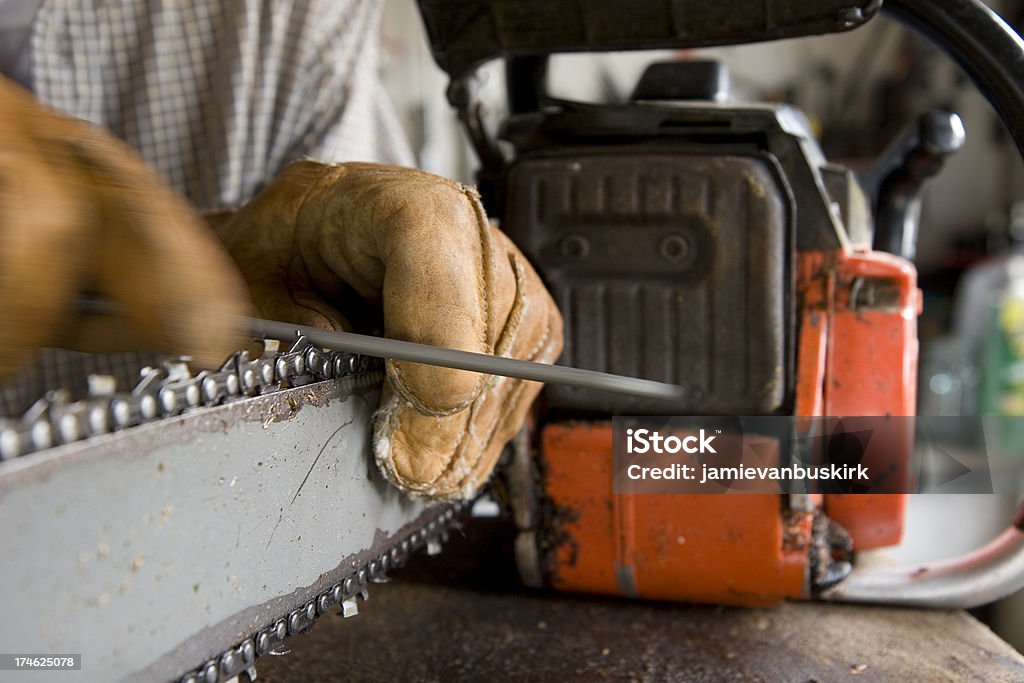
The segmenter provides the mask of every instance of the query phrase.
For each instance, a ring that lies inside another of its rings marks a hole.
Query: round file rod
[[[554,384],[634,395],[640,397],[670,400],[678,400],[684,396],[685,389],[681,386],[643,379],[581,369],[495,356],[379,337],[316,328],[260,319],[250,319],[251,333],[257,337],[288,339],[300,334],[316,345],[331,349],[382,358],[389,358]]]

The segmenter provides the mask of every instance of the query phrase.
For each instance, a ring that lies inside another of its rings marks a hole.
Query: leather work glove
[[[249,305],[244,281],[211,230],[183,199],[178,198],[132,150],[104,130],[46,108],[20,87],[0,77],[0,377],[12,372],[40,346],[57,346],[85,350],[121,350],[142,347],[194,356],[204,366],[222,362],[244,339],[237,317],[248,313]],[[117,302],[124,316],[85,317],[77,312],[79,297],[86,292],[99,294]]]
[[[218,230],[242,271],[262,316],[310,326],[372,330],[373,320],[360,307],[383,310],[383,331],[386,337],[465,350],[553,363],[562,349],[562,320],[536,273],[510,240],[489,223],[475,191],[417,170],[362,163],[327,165],[305,161],[291,164],[260,194]],[[396,486],[415,495],[432,498],[469,497],[489,476],[505,443],[517,432],[542,385],[538,383],[389,359],[380,407],[375,417],[374,450],[379,469]],[[329,301],[345,307],[347,318]]]

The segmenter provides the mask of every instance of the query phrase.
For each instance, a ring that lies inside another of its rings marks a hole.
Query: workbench
[[[519,586],[509,552],[509,535],[493,522],[472,521],[462,536],[453,539],[438,557],[416,557],[387,584],[371,586],[370,601],[361,604],[359,617],[321,619],[312,631],[287,641],[288,656],[261,658],[258,663],[259,680],[269,683],[348,681],[597,681],[851,681],[957,681],[1024,682],[1024,657],[966,612],[787,602],[773,608],[742,608],[656,603],[532,591]]]

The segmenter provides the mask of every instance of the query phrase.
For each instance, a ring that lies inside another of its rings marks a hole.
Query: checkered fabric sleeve
[[[288,162],[304,157],[330,162],[358,160],[411,165],[412,159],[393,111],[377,80],[380,3],[372,0],[44,0],[36,15],[31,35],[32,79],[37,98],[53,107],[110,129],[139,151],[143,158],[202,211],[233,209],[247,201]],[[67,389],[72,401],[84,395],[88,374],[115,376],[121,391],[128,391],[139,379],[139,367],[159,364],[159,358],[144,354],[84,354],[47,348],[15,378],[0,384],[0,418],[17,416],[49,389]]]
[[[131,145],[202,211],[232,210],[248,200],[289,161],[306,157],[329,162],[359,160],[411,165],[412,160],[396,118],[377,80],[380,2],[372,0],[47,0],[38,11],[32,33],[33,80],[37,98],[58,109],[108,128]]]

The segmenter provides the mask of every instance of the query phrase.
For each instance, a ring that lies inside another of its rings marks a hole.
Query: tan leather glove
[[[383,310],[383,332],[391,338],[552,363],[562,349],[562,318],[535,272],[512,243],[488,222],[475,191],[421,171],[363,163],[333,165],[299,161],[289,167],[263,192],[220,229],[221,236],[241,268],[262,316],[307,325],[348,328],[349,322],[328,300],[349,311],[356,299]],[[399,361],[387,361],[387,380],[375,422],[375,455],[383,475],[403,490],[431,498],[466,498],[488,479],[504,444],[517,432],[541,386],[536,383]]]
[[[116,350],[142,347],[191,355],[206,366],[220,362],[244,340],[236,318],[249,312],[245,284],[215,236],[187,204],[179,198],[128,147],[105,131],[45,108],[20,87],[0,77],[0,376],[11,372],[39,346],[60,346],[88,350]],[[117,302],[125,313],[124,318],[83,318],[75,308],[82,292],[99,293]]]

